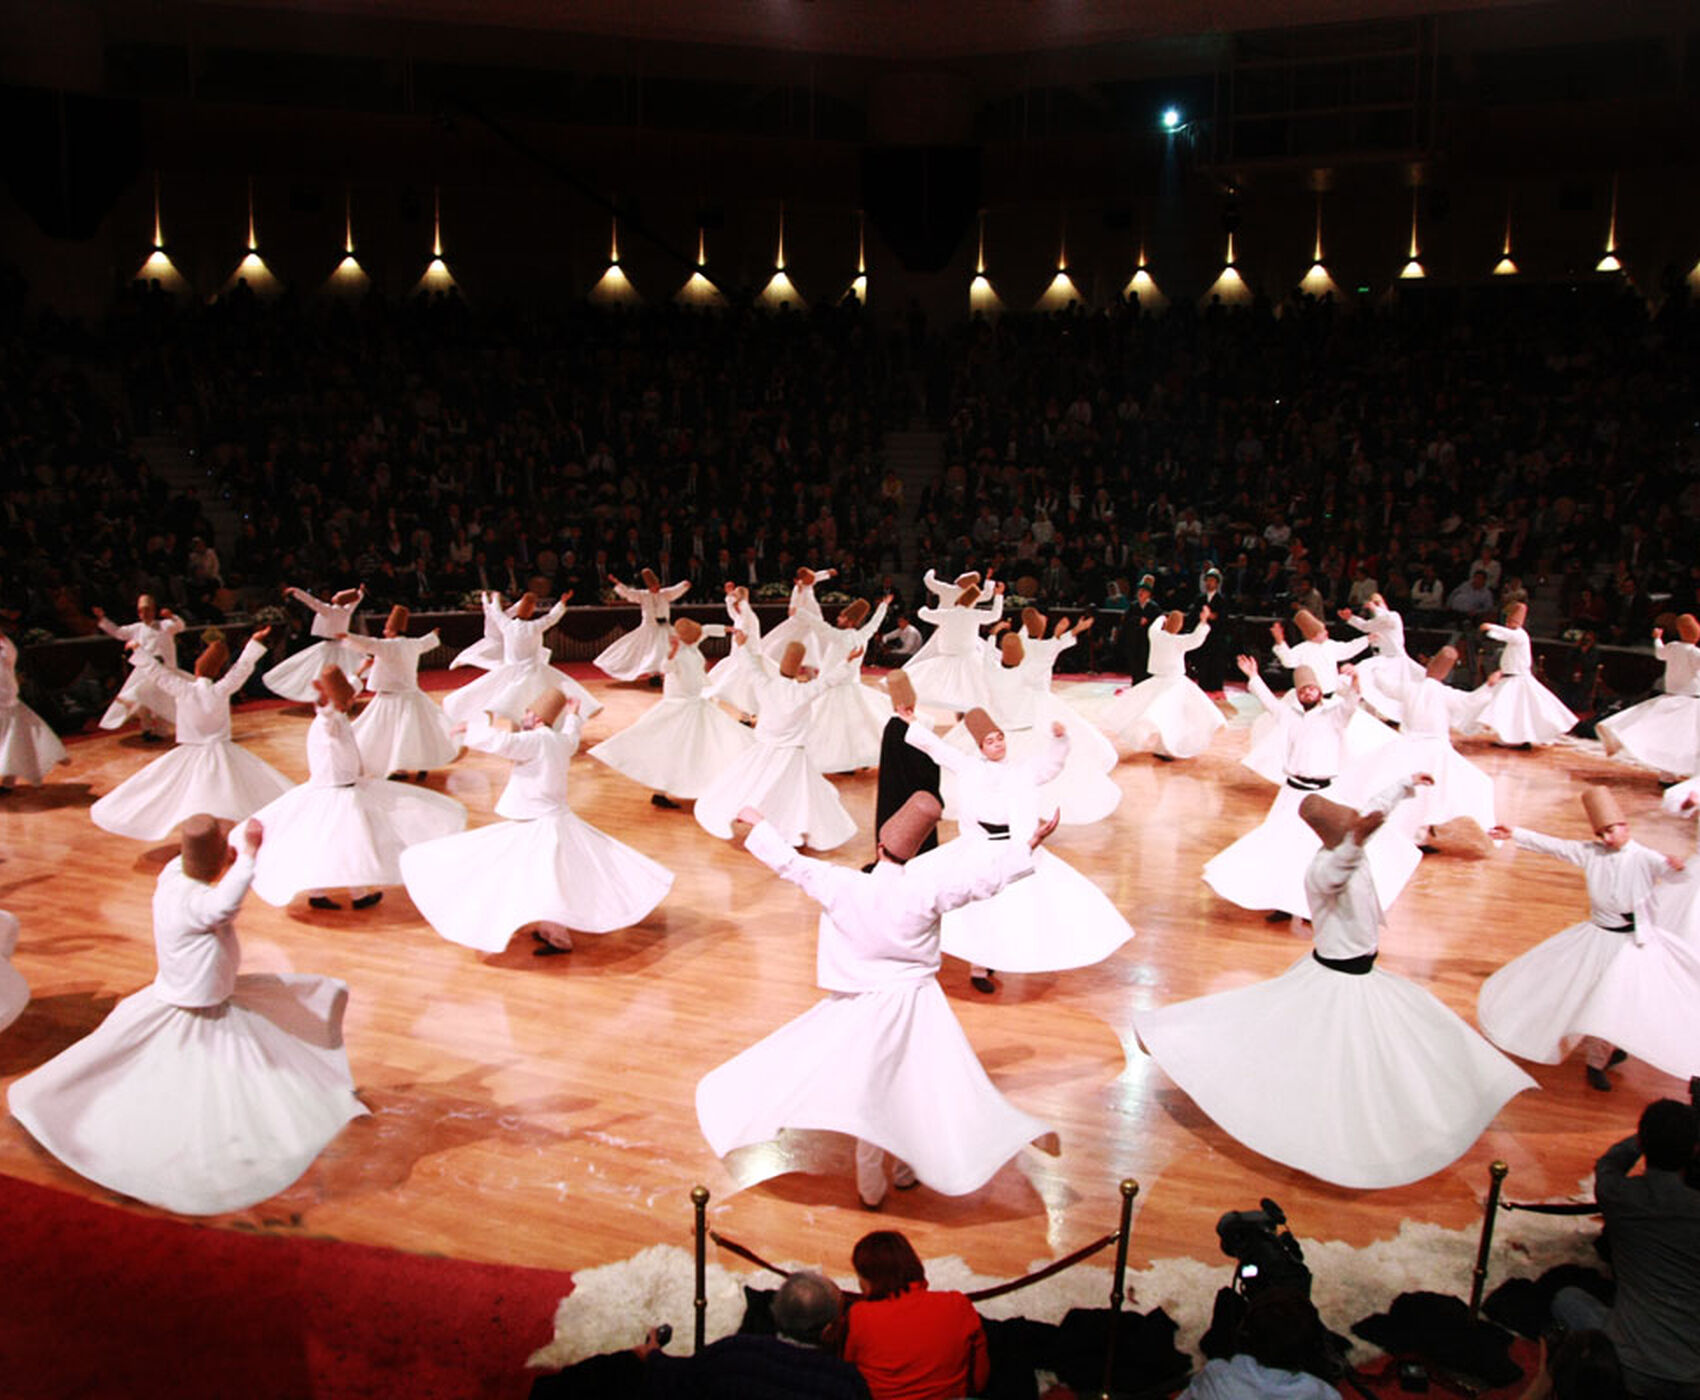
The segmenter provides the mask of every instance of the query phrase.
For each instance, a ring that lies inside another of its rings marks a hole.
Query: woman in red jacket
[[[979,1393],[988,1380],[990,1368],[986,1340],[980,1319],[964,1293],[929,1291],[923,1267],[907,1237],[896,1231],[876,1231],[861,1238],[851,1254],[862,1296],[848,1313],[843,1356],[861,1371],[874,1400],[948,1400]]]

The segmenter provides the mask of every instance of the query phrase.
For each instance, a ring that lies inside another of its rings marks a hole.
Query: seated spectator
[[[899,611],[896,618],[896,626],[879,635],[876,664],[899,666],[918,651],[922,643],[921,634],[907,614]]]
[[[1548,1357],[1546,1339],[1541,1342],[1541,1357],[1535,1377],[1516,1400],[1625,1400],[1624,1382],[1615,1346],[1604,1332],[1588,1330],[1567,1334]]]
[[[863,1237],[853,1249],[852,1261],[863,1297],[849,1310],[843,1356],[859,1369],[874,1400],[950,1400],[980,1392],[990,1375],[986,1338],[980,1319],[964,1293],[929,1291],[923,1267],[906,1236],[896,1231],[875,1231]]]
[[[1486,572],[1478,568],[1471,572],[1469,580],[1455,588],[1447,599],[1446,606],[1461,625],[1473,625],[1482,621],[1493,619],[1496,605],[1495,595],[1488,586]]]
[[[1207,1361],[1178,1400],[1320,1400],[1340,1400],[1338,1390],[1315,1373],[1328,1355],[1327,1336],[1317,1312],[1307,1297],[1289,1289],[1271,1288],[1248,1297],[1246,1313],[1235,1336],[1233,1356]]]
[[[1616,1284],[1615,1302],[1609,1307],[1581,1289],[1562,1288],[1553,1301],[1553,1318],[1575,1331],[1602,1329],[1616,1346],[1628,1394],[1640,1400],[1700,1400],[1700,1194],[1684,1175],[1693,1167],[1700,1128],[1695,1108],[1672,1098],[1651,1102],[1641,1113],[1637,1133],[1615,1144],[1596,1162],[1595,1193],[1603,1214]],[[1642,1155],[1647,1160],[1643,1174],[1632,1178],[1628,1171]]]

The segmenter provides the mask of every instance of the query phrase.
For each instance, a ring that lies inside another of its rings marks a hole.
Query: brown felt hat
[[[641,578],[646,588],[653,591],[660,589],[660,580],[653,570],[647,568],[641,569]]]
[[[225,863],[226,841],[225,829],[217,819],[209,814],[202,813],[188,817],[180,824],[181,854],[181,868],[190,878],[209,883],[218,877]]]
[[[982,745],[989,734],[1002,732],[1001,727],[984,708],[976,707],[971,709],[965,714],[963,722],[975,742],[977,748]]]
[[[410,623],[411,615],[410,611],[405,605],[397,604],[392,607],[386,621],[385,630],[387,634],[393,637],[398,637],[404,635]]]
[[[978,572],[970,571],[959,575],[954,581],[957,588],[965,588],[972,585],[977,587],[982,581],[982,575]]]
[[[1493,842],[1477,821],[1469,816],[1459,816],[1433,827],[1431,842],[1440,853],[1471,859],[1485,859],[1494,853]]]
[[[687,617],[682,617],[674,620],[672,625],[675,633],[683,644],[692,645],[700,641],[703,633],[702,625]]]
[[[1165,631],[1172,634],[1179,634],[1184,624],[1184,613],[1180,610],[1171,610],[1165,615],[1164,626]]]
[[[733,589],[733,594],[740,603],[747,603],[749,599],[749,590],[747,586],[739,585]]]
[[[911,679],[904,671],[891,671],[885,678],[886,690],[894,708],[913,709],[917,703],[917,695]]]
[[[355,692],[346,675],[338,666],[331,664],[324,667],[312,683],[322,702],[340,711],[346,712],[353,703]]]
[[[865,599],[858,598],[853,600],[840,611],[837,621],[840,626],[850,628],[859,627],[870,614],[870,606]]]
[[[1527,616],[1528,608],[1525,602],[1516,602],[1509,605],[1505,611],[1505,625],[1513,628],[1523,626]]]
[[[535,613],[537,600],[535,595],[529,591],[522,593],[516,604],[515,615],[518,619],[525,620],[531,619]]]
[[[136,602],[136,609],[139,617],[145,620],[149,617],[157,614],[157,604],[153,595],[146,593],[138,594]]]
[[[1294,624],[1307,640],[1314,641],[1326,640],[1327,635],[1326,627],[1316,616],[1307,609],[1301,608],[1294,613]]]
[[[552,727],[566,707],[567,697],[560,689],[550,686],[538,693],[528,704],[527,709],[544,726]]]
[[[786,646],[779,663],[779,671],[782,677],[795,678],[802,668],[806,653],[805,644],[799,641],[792,641]]]
[[[1036,608],[1030,606],[1023,609],[1021,616],[1023,629],[1029,637],[1036,639],[1043,638],[1047,625],[1048,619]]]
[[[816,581],[816,573],[808,567],[799,567],[794,577],[796,584],[805,587],[812,586]]]
[[[980,589],[978,583],[971,583],[963,587],[956,600],[956,606],[971,607],[977,602],[980,596]]]
[[[919,791],[912,794],[881,826],[878,833],[878,843],[895,861],[904,862],[912,858],[935,828],[943,810],[938,797],[928,791]]]
[[[1307,665],[1302,665],[1294,669],[1292,678],[1294,690],[1309,686],[1320,687],[1319,679],[1314,669]]]
[[[1582,795],[1582,802],[1592,828],[1597,834],[1612,825],[1624,822],[1625,818],[1613,792],[1608,788],[1596,785],[1585,789]]]
[[[1014,668],[1021,664],[1026,653],[1021,633],[1011,630],[1004,633],[1000,640],[999,645],[1003,667]]]
[[[1685,613],[1678,616],[1676,620],[1676,627],[1682,641],[1691,645],[1700,643],[1700,619],[1690,613]]]
[[[331,601],[333,605],[340,607],[348,606],[357,602],[360,597],[360,591],[357,587],[340,590],[333,595]]]
[[[1455,647],[1447,645],[1440,648],[1431,658],[1426,668],[1425,674],[1429,679],[1444,682],[1449,678],[1459,659],[1459,653]]]
[[[221,637],[207,643],[195,662],[195,676],[215,680],[222,674],[229,660],[229,649]]]
[[[1341,843],[1352,831],[1359,819],[1359,813],[1352,807],[1313,793],[1304,798],[1298,811],[1302,819],[1314,831],[1325,846],[1331,848]]]

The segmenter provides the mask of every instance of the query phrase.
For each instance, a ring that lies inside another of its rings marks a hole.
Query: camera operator
[[[1596,1161],[1596,1198],[1604,1217],[1616,1287],[1615,1303],[1609,1308],[1579,1288],[1563,1288],[1553,1300],[1554,1319],[1574,1330],[1600,1328],[1616,1345],[1628,1393],[1639,1400],[1700,1400],[1700,1194],[1684,1177],[1693,1164],[1700,1127],[1695,1108],[1676,1100],[1663,1098],[1646,1106],[1635,1134],[1614,1145]],[[1630,1177],[1629,1168],[1644,1154],[1647,1166],[1640,1176]]]
[[[1300,1288],[1278,1287],[1247,1294],[1245,1315],[1234,1336],[1232,1356],[1208,1361],[1178,1400],[1341,1400],[1338,1390],[1313,1372],[1330,1355],[1327,1334],[1313,1304]]]

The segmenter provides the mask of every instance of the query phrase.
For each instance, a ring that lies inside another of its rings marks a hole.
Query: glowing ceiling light
[[[593,303],[602,304],[634,303],[640,300],[636,290],[620,266],[617,221],[617,216],[611,223],[609,263],[603,275],[590,291],[589,298]]]
[[[247,182],[247,229],[246,252],[224,285],[221,293],[228,294],[242,284],[257,295],[270,296],[281,292],[281,285],[258,252],[257,229],[252,176]]]
[[[1622,265],[1617,255],[1616,227],[1618,195],[1618,178],[1615,174],[1613,178],[1611,205],[1607,239],[1604,254],[1596,265],[1596,271],[1614,273],[1622,270]]]
[[[433,228],[432,257],[424,273],[414,289],[414,293],[445,292],[459,285],[445,262],[441,232],[440,201],[440,187],[433,187]]]
[[[683,286],[675,296],[675,301],[684,305],[699,307],[719,306],[724,304],[724,297],[712,281],[705,276],[706,260],[706,242],[704,229],[699,224],[697,244],[696,268]]]
[[[152,284],[157,283],[160,289],[172,293],[186,293],[189,289],[188,284],[174,265],[165,250],[161,210],[160,179],[156,171],[154,182],[154,209],[152,250],[137,273],[138,277]]]
[[[325,293],[343,296],[357,296],[362,294],[370,287],[370,279],[355,256],[355,243],[352,231],[352,208],[351,191],[345,188],[345,223],[344,256],[338,263],[321,289]]]
[[[971,281],[969,292],[970,311],[996,315],[1004,306],[988,278],[985,254],[985,234],[986,212],[982,209],[979,214],[979,222],[975,274]]]
[[[1184,125],[1183,115],[1177,107],[1169,106],[1164,109],[1160,118],[1162,128],[1166,132],[1173,133],[1179,131]]]
[[[1235,235],[1230,231],[1227,236],[1224,264],[1218,277],[1200,300],[1207,305],[1214,301],[1227,305],[1244,305],[1252,300],[1250,288],[1236,268]]]
[[[1512,256],[1512,216],[1511,205],[1508,198],[1507,210],[1501,257],[1492,270],[1493,276],[1508,276],[1517,275],[1519,270]]]
[[[1340,290],[1325,266],[1322,233],[1322,204],[1320,193],[1316,201],[1316,220],[1313,253],[1313,263],[1300,282],[1300,289],[1308,294],[1319,298],[1331,294],[1338,296]]]
[[[1419,190],[1413,187],[1411,229],[1407,262],[1400,271],[1398,275],[1401,280],[1413,280],[1426,278],[1426,271],[1420,260],[1418,232],[1418,208]]]
[[[1059,248],[1055,275],[1037,303],[1038,310],[1055,310],[1083,301],[1081,294],[1069,275],[1067,267],[1066,240],[1066,229],[1059,234]]]
[[[807,310],[806,304],[785,271],[784,230],[784,207],[782,203],[780,208],[774,273],[760,295],[760,300],[771,309],[793,306],[799,310]]]
[[[858,243],[857,270],[846,294],[862,305],[866,304],[868,282],[865,249],[865,212],[858,210]]]

